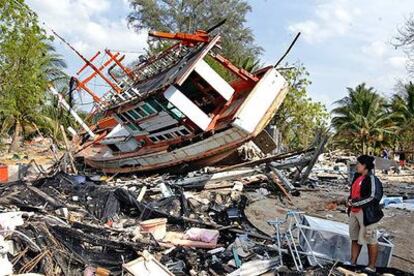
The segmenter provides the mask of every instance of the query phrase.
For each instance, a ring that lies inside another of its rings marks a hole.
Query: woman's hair
[[[369,170],[370,170],[374,169],[375,165],[374,163],[375,159],[373,156],[366,155],[362,155],[358,157],[357,160],[359,163],[365,165],[365,167]]]

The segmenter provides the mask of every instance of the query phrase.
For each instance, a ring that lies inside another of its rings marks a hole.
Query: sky
[[[285,60],[291,63],[301,62],[309,72],[312,83],[308,90],[312,99],[324,103],[330,111],[334,106],[333,102],[347,95],[346,87],[354,87],[364,81],[369,86],[373,86],[380,94],[391,95],[398,80],[408,80],[406,68],[406,57],[402,49],[395,49],[392,43],[406,20],[414,11],[414,0],[248,0],[253,9],[247,16],[246,26],[252,29],[256,39],[256,43],[264,48],[262,59],[265,64],[273,64],[284,52],[298,31],[302,32],[301,36],[293,49]],[[131,10],[127,0],[27,0],[28,5],[38,14],[40,21],[45,23],[45,28],[52,28],[86,56],[91,57],[95,52],[106,48],[126,53],[128,60],[134,60],[146,47],[147,33],[137,33],[128,27],[126,17]],[[67,73],[73,76],[81,65],[80,59],[63,44],[56,40],[54,44],[58,53],[64,56],[68,64]]]

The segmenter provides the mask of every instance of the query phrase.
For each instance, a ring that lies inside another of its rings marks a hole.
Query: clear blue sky
[[[414,11],[414,0],[277,0],[257,0],[248,2],[252,5],[252,12],[248,14],[247,26],[252,29],[258,45],[262,46],[265,51],[261,59],[266,63],[274,63],[286,49],[297,31],[302,31],[302,36],[288,57],[289,62],[302,62],[308,69],[312,83],[309,90],[310,95],[314,100],[323,102],[331,110],[333,102],[345,96],[345,87],[349,86],[353,87],[362,81],[374,87],[381,93],[386,95],[392,93],[397,80],[407,80],[405,65],[406,58],[402,50],[393,48],[392,42],[397,33],[397,30]],[[145,47],[146,33],[138,34],[128,28],[125,19],[130,9],[127,0],[28,0],[28,4],[37,12],[41,20],[61,34],[86,56],[90,56],[98,50],[106,48],[130,52],[130,59],[135,58]],[[55,42],[57,51],[64,56],[69,66],[67,70],[68,74],[74,74],[81,63],[78,58],[59,42]]]

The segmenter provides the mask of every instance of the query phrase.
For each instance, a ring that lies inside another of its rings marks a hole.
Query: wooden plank
[[[78,174],[78,172],[75,165],[74,158],[71,152],[71,150],[66,134],[65,130],[63,126],[64,125],[60,125],[60,127],[64,140],[65,146],[67,153],[69,156],[70,163],[73,173]]]
[[[312,158],[305,156],[304,157],[295,159],[293,160],[288,160],[281,162],[270,162],[270,165],[274,168],[279,170],[291,168],[301,166],[306,166]]]
[[[204,48],[198,55],[192,63],[193,64],[189,65],[187,69],[176,78],[176,84],[180,85],[181,86],[188,77],[193,71],[199,60],[203,59],[212,48],[216,45],[220,38],[219,34],[218,36],[217,34],[209,43],[209,44],[204,47]]]
[[[62,204],[41,190],[33,186],[27,185],[27,188],[37,195],[50,204],[54,207],[61,207],[62,205]]]
[[[233,95],[234,91],[234,88],[227,83],[222,77],[207,64],[204,60],[200,60],[197,64],[194,70],[217,92],[226,100],[229,101]]]
[[[282,185],[280,184],[280,180],[278,179],[274,173],[275,172],[271,172],[269,173],[270,179],[273,183],[277,185],[277,186],[287,198],[290,204],[295,205],[292,198]]]
[[[183,186],[190,185],[198,183],[203,183],[212,182],[223,181],[229,179],[244,177],[259,173],[261,172],[255,169],[244,169],[244,170],[225,172],[216,173],[212,174],[206,174],[198,176],[188,178],[181,180],[177,181],[173,184]]]
[[[275,150],[277,146],[274,140],[273,139],[265,129],[264,130],[260,132],[257,136],[253,138],[253,141],[258,148],[265,154],[270,153],[274,150]]]
[[[325,144],[327,143],[329,136],[327,135],[322,135],[322,133],[320,138],[321,140],[316,150],[315,151],[311,161],[309,162],[303,175],[301,175],[301,180],[300,178],[299,186],[302,186],[308,178],[314,166],[318,159],[319,155],[323,152]]]
[[[310,148],[305,150],[299,151],[294,151],[281,154],[268,157],[257,160],[249,161],[225,167],[214,170],[214,172],[221,172],[235,169],[243,167],[247,167],[254,166],[259,164],[268,163],[270,162],[284,159],[298,155],[309,152],[314,150],[314,148]]]
[[[290,182],[283,174],[282,172],[277,169],[273,168],[275,167],[270,167],[272,171],[278,178],[289,190],[290,191],[295,191],[296,189]]]

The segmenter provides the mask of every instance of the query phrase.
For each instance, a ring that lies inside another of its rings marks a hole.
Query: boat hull
[[[127,156],[105,157],[99,157],[89,154],[85,156],[85,160],[86,164],[92,167],[100,169],[107,173],[122,173],[141,172],[166,169],[166,168],[175,167],[187,164],[191,166],[202,165],[211,165],[225,158],[240,146],[249,141],[259,134],[265,127],[273,117],[282,103],[288,90],[286,81],[283,78],[275,69],[270,69],[262,78],[249,94],[235,115],[234,120],[227,129],[215,133],[209,137],[197,142],[169,151],[164,150],[159,152],[143,155],[134,155],[129,153]]]

